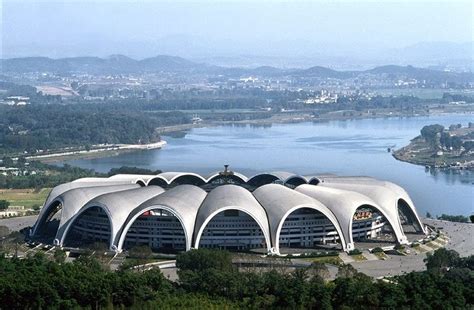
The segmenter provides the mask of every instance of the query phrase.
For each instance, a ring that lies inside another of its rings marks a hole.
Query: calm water
[[[468,215],[474,213],[474,173],[427,171],[423,167],[397,161],[387,151],[387,147],[400,147],[406,145],[419,131],[424,125],[438,123],[446,126],[456,123],[466,124],[474,119],[472,115],[450,115],[423,117],[343,121],[336,121],[321,123],[277,124],[270,127],[234,126],[227,126],[192,129],[183,138],[163,137],[169,144],[163,149],[124,154],[115,157],[85,160],[73,160],[66,163],[105,172],[114,167],[125,166],[135,166],[166,171],[190,171],[206,174],[222,169],[223,164],[230,164],[231,168],[250,176],[258,172],[282,170],[303,174],[314,174],[331,173],[339,175],[364,175],[394,182],[402,186],[409,192],[421,215],[425,215],[428,210],[432,215],[444,213]]]

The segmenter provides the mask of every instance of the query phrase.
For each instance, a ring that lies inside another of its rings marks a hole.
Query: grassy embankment
[[[10,206],[24,206],[28,208],[35,206],[42,206],[46,198],[50,191],[50,188],[44,188],[39,190],[31,189],[0,189],[0,200],[6,200],[10,202]]]

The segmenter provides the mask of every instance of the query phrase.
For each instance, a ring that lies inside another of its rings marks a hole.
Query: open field
[[[42,94],[51,95],[58,95],[66,97],[71,96],[76,96],[79,94],[70,87],[66,86],[36,86],[37,91],[44,93]]]
[[[9,201],[11,206],[23,206],[28,207],[39,206],[43,205],[46,198],[50,191],[50,188],[44,188],[38,191],[34,189],[0,189],[0,200],[5,200]]]

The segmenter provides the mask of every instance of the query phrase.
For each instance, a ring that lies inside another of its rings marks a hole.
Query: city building
[[[284,172],[261,173],[249,178],[239,173],[228,170],[227,165],[225,170],[206,177],[194,173],[176,172],[167,172],[156,175],[117,175],[107,178],[84,178],[56,186],[49,195],[30,234],[33,239],[49,240],[57,246],[68,247],[80,247],[96,241],[107,243],[110,249],[119,252],[138,245],[145,245],[155,250],[182,251],[201,247],[237,250],[259,249],[268,253],[281,254],[287,251],[298,252],[320,247],[348,251],[354,249],[357,242],[389,242],[401,244],[409,243],[408,235],[425,234],[425,229],[410,198],[404,189],[392,183],[365,177],[305,176]]]

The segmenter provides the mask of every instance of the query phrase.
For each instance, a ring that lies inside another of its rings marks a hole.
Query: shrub
[[[354,249],[350,251],[349,250],[349,255],[359,255],[363,253],[358,249]]]
[[[381,248],[379,247],[378,247],[377,247],[373,249],[372,252],[373,253],[381,253],[385,251]]]
[[[405,248],[403,245],[399,244],[398,244],[393,248],[396,250],[404,250]]]

